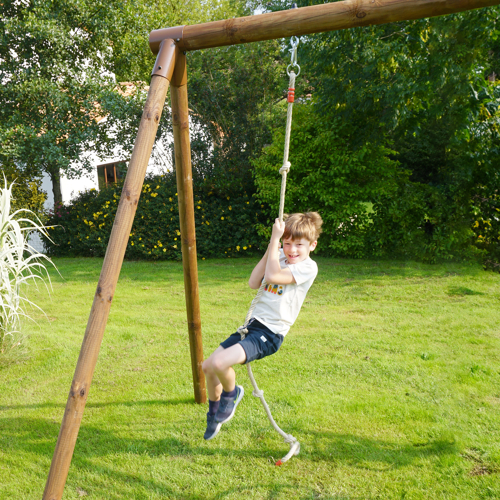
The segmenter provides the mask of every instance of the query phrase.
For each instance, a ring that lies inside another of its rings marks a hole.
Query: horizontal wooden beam
[[[163,39],[170,38],[176,39],[179,49],[187,51],[282,38],[336,30],[437,16],[486,7],[500,4],[500,0],[346,0],[289,10],[231,19],[195,25],[163,29],[152,31],[149,38],[151,50],[156,54]],[[175,36],[171,35],[175,30]]]

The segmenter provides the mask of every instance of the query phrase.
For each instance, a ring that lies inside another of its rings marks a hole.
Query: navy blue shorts
[[[264,325],[254,318],[252,318],[247,326],[248,332],[245,339],[241,340],[241,336],[238,332],[233,334],[219,345],[226,349],[240,343],[246,354],[246,363],[249,363],[257,359],[261,359],[277,352],[284,340],[284,336],[274,333]]]

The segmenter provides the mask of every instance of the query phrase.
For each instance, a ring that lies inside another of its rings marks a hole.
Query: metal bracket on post
[[[184,26],[176,26],[178,27],[165,28],[151,31],[149,38],[149,45],[151,50],[154,54],[158,54],[161,45],[164,40],[171,39],[175,41],[178,45],[183,40],[183,36]]]
[[[174,68],[168,63],[172,60],[173,54],[176,50],[176,42],[172,39],[166,39],[161,42],[155,63],[154,68],[153,66],[152,76],[160,76],[165,78],[170,81],[171,81],[172,76]]]

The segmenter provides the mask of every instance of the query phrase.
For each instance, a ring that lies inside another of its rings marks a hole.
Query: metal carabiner
[[[293,36],[292,36],[290,41],[291,45],[291,49],[288,50],[291,54],[291,62],[288,66],[287,69],[287,73],[289,77],[290,75],[290,68],[298,68],[296,75],[297,77],[300,73],[300,67],[297,62],[297,48],[299,44],[300,40],[299,37]]]

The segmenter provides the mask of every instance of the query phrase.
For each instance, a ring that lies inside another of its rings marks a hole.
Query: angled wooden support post
[[[186,58],[184,54],[179,54],[171,84],[171,95],[175,158],[175,162],[179,208],[186,305],[195,401],[199,403],[206,403],[206,389],[204,375],[202,369],[203,355],[199,297],[194,207],[189,127]]]
[[[157,58],[160,68],[156,64],[134,147],[118,208],[103,264],[73,380],[71,386],[43,497],[44,500],[61,500],[81,422],[111,305],[125,253],[144,179],[169,85],[173,72],[178,51],[173,40],[165,40]]]

